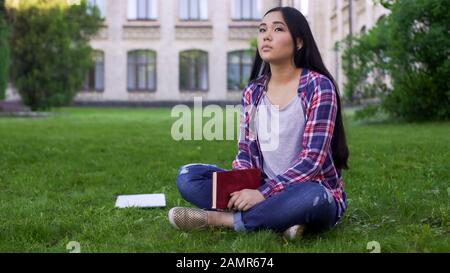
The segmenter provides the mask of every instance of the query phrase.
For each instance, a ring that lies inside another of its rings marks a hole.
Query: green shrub
[[[55,0],[27,1],[13,12],[12,61],[12,71],[13,81],[19,92],[25,104],[30,106],[33,110],[66,105],[70,104],[77,92],[81,87],[86,74],[92,62],[91,56],[92,50],[89,44],[89,37],[95,34],[99,29],[101,21],[97,8],[92,13],[84,1],[77,5],[67,5]]]
[[[346,97],[352,100],[360,93],[367,97],[374,96],[380,99],[381,107],[391,115],[409,120],[448,120],[450,116],[450,92],[448,76],[450,72],[450,37],[449,33],[450,21],[450,6],[447,0],[400,0],[388,2],[391,13],[382,20],[364,36],[354,38],[352,48],[344,51],[344,62],[352,62],[354,68],[349,70],[344,67],[348,82],[345,88]],[[366,80],[370,76],[374,81],[370,82]]]

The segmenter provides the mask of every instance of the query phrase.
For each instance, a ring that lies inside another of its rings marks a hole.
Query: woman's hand
[[[230,199],[227,207],[230,209],[233,209],[241,211],[245,211],[249,209],[255,205],[259,203],[265,199],[261,192],[257,190],[247,189],[243,189],[243,190],[231,193],[231,199]]]

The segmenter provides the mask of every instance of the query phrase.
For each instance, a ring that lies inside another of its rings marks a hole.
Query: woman
[[[213,172],[224,170],[214,165],[206,164],[190,164],[181,167],[177,178],[177,185],[182,197],[201,209],[176,207],[169,210],[169,221],[176,228],[186,230],[204,228],[208,226],[223,226],[233,228],[237,231],[248,230],[269,229],[282,232],[290,238],[294,238],[303,232],[304,228],[319,231],[327,230],[337,224],[346,209],[346,198],[341,177],[341,169],[347,169],[348,151],[341,114],[340,98],[334,80],[324,65],[306,19],[298,10],[290,7],[278,7],[270,10],[265,14],[259,27],[257,41],[258,47],[249,83],[242,96],[241,129],[238,154],[232,164],[234,169],[261,168],[264,178],[259,189],[246,189],[233,193],[228,206],[231,212],[215,211],[211,210],[211,177]],[[264,117],[268,117],[269,122],[273,122],[275,118],[278,126],[275,145],[262,141],[264,121]]]

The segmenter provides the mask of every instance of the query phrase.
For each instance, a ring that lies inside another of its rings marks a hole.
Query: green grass
[[[380,243],[382,252],[449,252],[450,138],[450,123],[431,123],[411,124],[395,122],[360,123],[347,118],[348,140],[351,152],[350,163],[351,170],[344,173],[349,208],[341,223],[333,230],[320,234],[311,234],[298,241],[286,242],[279,234],[268,231],[237,233],[231,230],[219,229],[186,233],[173,229],[166,218],[169,207],[188,204],[182,200],[175,186],[175,179],[179,165],[195,162],[215,163],[224,168],[230,168],[236,152],[236,141],[173,141],[170,135],[172,121],[169,109],[61,109],[47,118],[34,119],[18,118],[0,118],[0,252],[67,252],[66,246],[69,241],[79,241],[82,252],[368,252],[367,243],[374,240]],[[156,193],[165,192],[168,205],[163,209],[114,209],[116,194]]]

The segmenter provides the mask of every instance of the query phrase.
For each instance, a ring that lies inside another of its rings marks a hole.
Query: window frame
[[[232,20],[235,21],[260,21],[261,19],[261,14],[258,14],[258,13],[262,12],[260,11],[262,3],[260,2],[263,0],[233,0],[231,1],[232,9]],[[250,1],[250,17],[248,18],[244,18],[243,14],[244,8],[244,1]],[[236,14],[236,6],[238,5],[240,6],[239,10],[240,14]],[[254,13],[255,10],[257,14]]]
[[[141,18],[140,17],[139,13],[140,9],[140,0],[128,0],[127,5],[127,20],[130,21],[157,21],[158,19],[158,1],[156,0],[144,0],[145,2],[145,9],[143,9],[145,12],[145,16]],[[130,1],[134,1],[135,3],[134,7],[135,9],[134,13],[135,17],[130,16]],[[150,6],[151,10],[148,10]],[[153,10],[154,7],[156,11]],[[154,16],[153,18],[153,14],[154,12]]]
[[[209,70],[209,52],[199,49],[188,49],[190,50],[179,51],[179,92],[205,92],[205,93],[209,92],[210,87]],[[182,86],[182,73],[187,73],[190,74],[190,71],[183,71],[182,69],[183,63],[181,62],[185,59],[190,62],[194,61],[194,66],[188,64],[188,68],[197,69],[198,71],[194,70],[194,74],[200,76],[202,63],[201,62],[201,57],[204,56],[205,58],[206,83],[206,88],[201,90],[201,85],[198,79],[194,78],[194,86],[188,86],[186,87]],[[199,60],[198,60],[184,56],[185,54],[189,55],[191,53],[198,53],[200,57],[199,56]]]
[[[87,0],[87,5],[90,7],[97,7],[97,8],[99,11],[101,19],[104,21],[106,20],[106,4],[105,0]],[[99,3],[100,1],[101,5]]]
[[[254,60],[249,64],[244,64],[243,59],[244,61],[244,54],[248,53],[251,56],[255,55],[254,51],[250,49],[240,49],[242,50],[237,50],[231,51],[227,53],[227,90],[230,91],[241,91],[245,86],[244,87],[234,88],[230,88],[229,84],[229,80],[230,74],[229,74],[231,62],[230,64],[230,55],[238,55],[239,57],[239,83],[242,82],[244,74],[243,72],[244,70],[244,66],[247,65],[250,67],[250,73],[249,78],[251,75],[251,68],[252,70]]]
[[[209,19],[209,11],[208,6],[209,8],[208,0],[180,0],[178,1],[179,5],[179,9],[178,16],[180,21],[208,21]],[[192,4],[190,4],[194,1],[196,2],[198,7],[197,12],[198,16],[196,17],[191,16],[191,8]],[[186,18],[183,18],[182,14],[183,2],[184,2],[187,1],[187,14]],[[206,5],[205,6],[206,11],[205,18],[202,18],[202,4]]]
[[[105,88],[105,56],[104,51],[100,50],[93,50],[93,56],[91,57],[95,58],[95,60],[89,69],[85,77],[85,79],[83,83],[83,91],[90,92],[96,92],[100,93],[104,92]],[[99,63],[101,64],[103,80],[101,88],[97,88],[96,75]],[[101,56],[101,62],[98,61],[98,56]]]
[[[134,49],[136,50],[131,50],[127,52],[127,92],[133,93],[134,92],[155,92],[157,89],[157,52],[153,50],[147,49]],[[145,88],[139,88],[139,68],[144,66],[145,70]],[[155,79],[153,88],[149,88],[149,73],[148,66],[152,64],[154,65],[154,77]],[[139,53],[145,54],[149,53],[153,55],[153,63],[150,56],[146,63],[139,63]],[[134,88],[130,88],[129,81],[130,81],[129,74],[131,65],[133,64],[134,74]],[[132,64],[130,62],[130,54],[135,54],[134,61]]]

